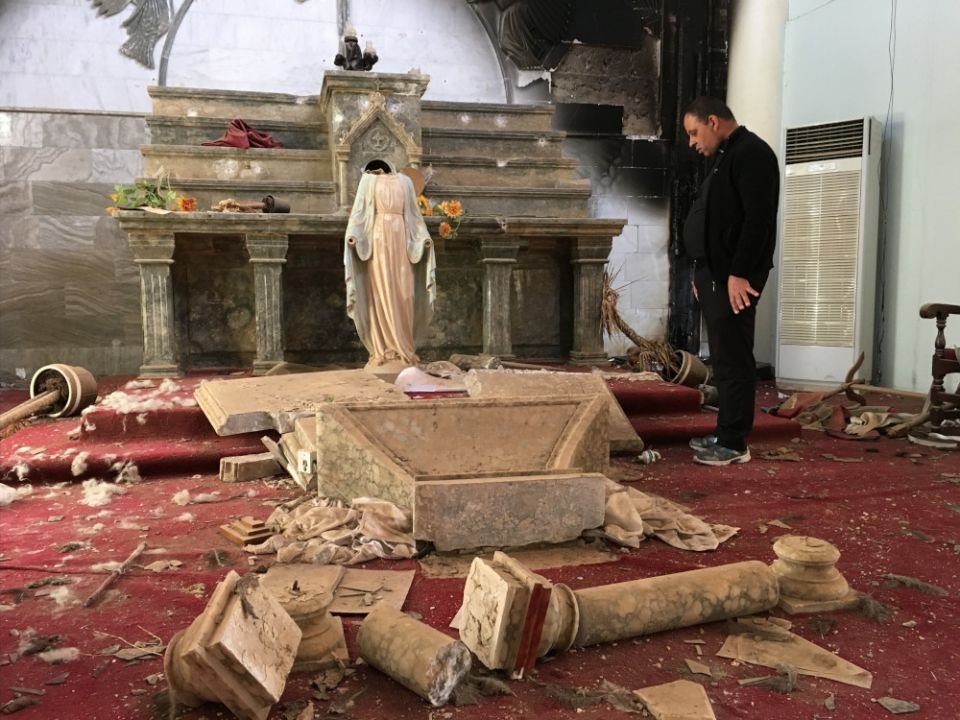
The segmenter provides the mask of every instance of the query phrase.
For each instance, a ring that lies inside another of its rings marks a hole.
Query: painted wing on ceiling
[[[131,0],[136,7],[134,13],[122,24],[127,30],[130,39],[119,49],[121,53],[150,69],[155,67],[153,54],[156,43],[168,31],[170,24],[169,6],[166,0]],[[100,0],[115,2],[119,0]]]
[[[90,0],[100,16],[112,16],[117,14],[123,10],[132,0]]]

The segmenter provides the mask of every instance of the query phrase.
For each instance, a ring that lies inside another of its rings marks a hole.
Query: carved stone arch
[[[379,159],[388,163],[395,172],[409,166],[418,167],[422,161],[422,147],[412,135],[398,122],[393,118],[387,109],[384,94],[376,93],[370,96],[370,105],[335,146],[335,159],[338,182],[338,201],[342,209],[349,209],[355,193],[363,167],[372,160]]]

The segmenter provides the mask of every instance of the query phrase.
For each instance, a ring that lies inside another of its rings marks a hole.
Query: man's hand
[[[695,281],[691,281],[691,286],[693,295],[696,301],[699,301],[699,296]]]
[[[731,275],[728,279],[727,286],[730,304],[734,314],[739,314],[739,312],[751,306],[750,296],[759,297],[760,293],[753,288],[747,279]]]

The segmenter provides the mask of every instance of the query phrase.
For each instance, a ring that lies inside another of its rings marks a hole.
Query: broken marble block
[[[385,400],[395,403],[408,400],[407,396],[399,389],[362,370],[325,371],[297,374],[215,380],[203,383],[194,393],[195,399],[218,435],[224,436],[271,429],[281,433],[292,432],[297,418],[314,414],[317,408],[327,403]]]
[[[349,501],[359,497],[377,497],[413,510],[413,537],[432,542],[439,551],[490,546],[518,546],[538,542],[562,542],[576,538],[585,530],[603,525],[605,503],[603,474],[609,466],[607,427],[608,409],[603,397],[585,396],[509,399],[450,399],[407,403],[331,404],[318,410],[316,421],[316,470],[320,495]]]
[[[637,434],[603,377],[596,373],[507,370],[471,370],[465,377],[466,390],[471,397],[486,398],[519,398],[524,397],[597,395],[603,398],[608,410],[609,447],[612,453],[638,453],[643,451],[644,443]]]
[[[242,578],[232,570],[215,589],[205,610],[185,631],[178,632],[169,642],[164,658],[164,667],[174,702],[195,708],[207,701],[222,703],[241,720],[266,720],[270,710],[282,694],[301,640],[301,631],[276,599],[260,586],[258,576],[248,575]]]

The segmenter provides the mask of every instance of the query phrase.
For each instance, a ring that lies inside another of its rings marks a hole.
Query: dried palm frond
[[[645,338],[638,334],[623,320],[617,309],[619,293],[612,285],[618,273],[611,274],[605,270],[603,277],[601,308],[601,324],[603,332],[609,337],[613,337],[618,331],[634,343],[636,349],[631,349],[628,354],[628,360],[632,366],[641,371],[668,371],[674,375],[679,369],[673,349],[667,341],[653,341]]]

